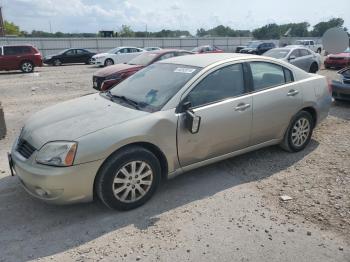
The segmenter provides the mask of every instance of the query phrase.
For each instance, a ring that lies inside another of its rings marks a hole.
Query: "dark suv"
[[[251,54],[261,55],[267,51],[276,47],[274,43],[270,42],[260,42],[254,41],[250,43],[249,42],[248,46],[240,50],[240,53],[244,53]]]
[[[30,73],[34,71],[34,67],[38,67],[42,66],[42,57],[39,51],[34,47],[30,45],[15,45],[11,46],[9,45],[7,46],[0,46],[0,70],[7,70],[5,71],[14,70],[20,70],[25,73]]]

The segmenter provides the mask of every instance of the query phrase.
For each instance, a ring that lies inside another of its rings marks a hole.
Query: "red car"
[[[184,50],[180,50],[162,49],[143,53],[129,61],[128,63],[120,64],[109,66],[97,71],[93,76],[93,88],[100,91],[105,91],[127,78],[141,69],[155,62],[169,58],[177,56],[188,55],[194,53]]]
[[[349,66],[350,66],[350,48],[348,47],[344,52],[336,54],[332,54],[327,56],[324,62],[325,68],[327,68],[327,69],[332,67],[335,68],[343,68]]]
[[[14,70],[20,70],[25,73],[32,73],[35,67],[41,67],[43,63],[42,61],[42,57],[39,51],[34,47],[30,45],[14,45],[12,46],[9,45],[5,46],[0,46],[0,70],[7,70],[5,71]]]
[[[191,50],[192,52],[197,53],[222,53],[225,51],[215,46],[205,45],[203,46],[199,46]]]

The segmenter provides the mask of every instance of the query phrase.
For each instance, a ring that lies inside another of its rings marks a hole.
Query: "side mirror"
[[[294,55],[290,55],[292,56],[289,56],[288,60],[290,60],[288,61],[292,60],[296,59],[296,56]]]
[[[185,121],[185,125],[188,130],[193,134],[198,133],[200,126],[201,121],[201,117],[196,115],[193,111],[189,110],[186,111]]]

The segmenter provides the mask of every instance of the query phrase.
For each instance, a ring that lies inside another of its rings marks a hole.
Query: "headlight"
[[[343,82],[343,75],[342,75],[338,73],[335,75],[335,76],[334,80],[339,82]]]
[[[36,160],[38,163],[46,165],[59,166],[69,166],[73,165],[74,160],[77,149],[77,142],[60,141],[58,142],[50,142],[44,145],[39,151],[37,155]]]

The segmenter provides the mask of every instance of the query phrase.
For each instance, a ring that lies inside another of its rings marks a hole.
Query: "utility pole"
[[[3,18],[2,13],[2,6],[0,6],[0,37],[4,37],[5,35],[5,31]]]

